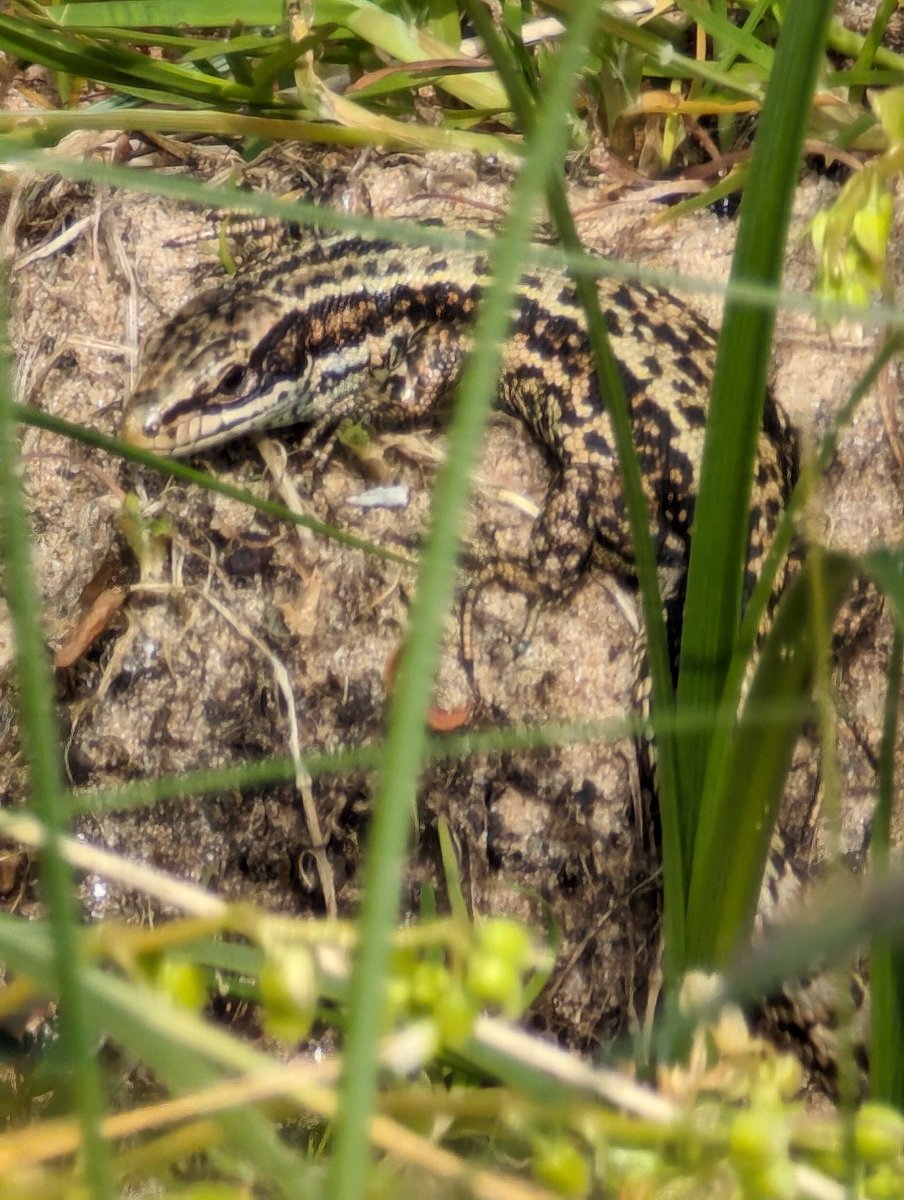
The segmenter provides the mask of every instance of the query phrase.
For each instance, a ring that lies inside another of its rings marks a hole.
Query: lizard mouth
[[[157,401],[136,402],[134,397],[127,405],[119,430],[119,438],[131,447],[170,457],[188,457],[261,429],[258,406],[252,403],[244,405],[211,405],[200,411],[194,401],[170,406],[164,415]]]
[[[161,434],[161,423],[159,413],[139,405],[128,407],[123,417],[119,431],[119,439],[134,448],[168,453],[172,451],[170,444],[171,438],[165,434]]]
[[[181,419],[164,422],[158,408],[139,404],[129,406],[124,414],[119,431],[119,438],[132,448],[149,451],[163,456],[184,457],[224,441],[233,435],[233,431],[223,428],[222,420],[206,419],[197,413],[187,414]]]

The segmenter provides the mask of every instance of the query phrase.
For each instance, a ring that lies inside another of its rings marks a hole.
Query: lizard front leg
[[[474,683],[473,625],[476,606],[483,590],[494,583],[525,595],[528,606],[527,615],[518,641],[517,652],[522,653],[527,649],[539,616],[545,606],[566,599],[575,589],[592,558],[597,531],[592,515],[595,485],[592,474],[578,468],[569,468],[560,472],[549,486],[543,510],[532,528],[530,552],[521,560],[494,558],[485,563],[469,583],[462,598],[460,627],[462,660],[470,679]]]

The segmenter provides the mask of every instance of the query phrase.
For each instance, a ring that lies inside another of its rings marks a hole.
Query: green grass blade
[[[202,768],[130,783],[117,788],[92,789],[66,797],[71,814],[120,812],[230,791],[268,786],[293,781],[298,770],[295,761],[285,758],[269,758],[261,760],[248,760],[216,768]],[[484,754],[496,755],[583,744],[616,742],[642,733],[642,721],[634,716],[621,719],[490,728],[458,734],[445,734],[428,739],[425,759],[433,763],[461,760]],[[371,771],[379,764],[381,745],[380,741],[345,747],[331,752],[302,757],[300,763],[312,778]],[[802,719],[810,712],[808,703],[793,709],[770,702],[765,711],[750,710],[750,719],[766,723],[782,720],[788,711]],[[656,722],[672,732],[685,732],[694,725],[685,717],[680,720],[660,717]],[[16,814],[0,810],[0,830],[14,837]],[[711,727],[710,716],[696,724]],[[727,725],[732,733],[735,725],[733,718]]]
[[[177,96],[185,103],[220,104],[246,104],[253,98],[250,90],[227,79],[220,79],[195,69],[158,61],[136,51],[57,30],[44,23],[0,15],[0,46],[10,54],[42,64],[54,70],[103,82],[126,93],[154,99],[162,103],[172,103]]]
[[[774,53],[771,47],[743,28],[736,25],[725,15],[714,9],[690,0],[678,0],[680,9],[719,43],[721,60],[719,64],[721,71],[727,71],[735,57],[741,57],[761,70],[764,78],[768,77],[773,65]]]
[[[870,1082],[872,1096],[904,1110],[904,952],[879,937],[873,937],[870,949]],[[879,759],[879,793],[871,842],[876,870],[884,874],[888,867],[894,796],[894,767],[904,655],[904,637],[900,625],[896,624],[888,676],[882,738]]]
[[[13,417],[20,422],[90,445],[128,461],[154,469],[171,477],[231,498],[275,519],[301,526],[343,545],[364,551],[385,560],[411,566],[412,561],[409,557],[290,509],[283,504],[263,498],[180,461],[161,457],[150,452],[129,446],[115,438],[40,411],[14,404],[11,409]]]
[[[764,616],[773,590],[776,573],[791,543],[796,523],[806,498],[806,479],[801,479],[791,496],[777,528],[772,546],[761,568],[760,576],[746,609],[715,725],[710,724],[711,740],[695,850],[695,884],[704,895],[711,886],[708,876],[709,869],[721,870],[721,855],[712,848],[718,844],[713,826],[722,805],[730,803],[725,786],[728,756],[734,753],[736,715],[740,708],[743,688]],[[890,361],[902,348],[901,335],[895,335],[886,341],[853,388],[849,398],[821,443],[808,476],[818,478],[833,460],[841,431],[845,428]],[[714,914],[714,918],[726,924],[713,938],[723,944],[743,938],[743,927],[732,927],[730,913]],[[747,905],[737,905],[734,912],[747,911],[759,892],[759,881],[752,878],[754,871],[747,873],[751,894]],[[777,696],[765,701],[778,714],[780,705],[788,712],[788,707]],[[735,838],[747,839],[750,833],[739,823],[735,830]],[[755,715],[749,704],[745,708],[745,719]],[[706,727],[701,719],[699,728]]]
[[[871,552],[864,557],[863,563],[865,571],[881,590],[890,603],[897,627],[904,630],[904,550],[896,549],[882,549]]]
[[[904,950],[881,936],[873,936],[870,949],[870,1036],[871,1090],[874,1097],[904,1109]],[[879,796],[874,820],[872,842],[875,866],[879,879],[883,878],[889,866],[894,795],[894,767],[904,650],[904,558],[901,552],[886,551],[870,554],[871,575],[890,600],[896,621],[888,679],[879,766]]]
[[[448,460],[436,483],[429,534],[412,609],[410,630],[402,656],[391,712],[366,859],[365,887],[341,1089],[341,1110],[329,1183],[332,1200],[357,1200],[365,1193],[370,1157],[367,1130],[373,1108],[376,1077],[376,1045],[381,1027],[383,990],[398,902],[401,868],[409,820],[416,801],[416,786],[426,747],[424,716],[430,701],[441,628],[451,595],[459,533],[468,495],[470,475],[496,385],[501,345],[508,330],[510,296],[523,264],[522,245],[529,240],[537,200],[553,167],[559,167],[566,148],[566,116],[575,80],[583,62],[596,12],[595,4],[587,2],[577,7],[561,45],[556,70],[551,74],[524,165],[512,194],[511,213],[503,235],[490,252],[495,274],[475,327],[475,350],[462,379],[450,431]]]
[[[719,343],[689,569],[678,691],[679,707],[716,712],[738,629],[746,552],[752,475],[757,439],[761,426],[774,312],[729,299]],[[752,168],[742,202],[739,232],[731,278],[773,286],[779,281],[801,148],[832,6],[831,0],[788,6],[755,144]],[[690,737],[681,744],[680,781],[686,860],[691,863],[708,750],[707,736]]]
[[[665,718],[657,729],[657,786],[663,834],[664,913],[667,976],[673,963],[683,962],[684,928],[684,871],[678,825],[676,743],[666,718],[675,708],[666,631],[658,582],[656,555],[634,442],[633,428],[619,368],[613,355],[594,278],[576,274],[576,285],[585,313],[598,374],[600,395],[605,397],[612,422],[627,509],[631,525],[647,641],[647,656],[652,682],[652,706],[657,717]],[[465,0],[475,26],[487,46],[509,92],[520,126],[531,128],[533,100],[524,80],[511,60],[480,0]],[[547,187],[549,209],[565,250],[575,254],[582,250],[561,178],[553,177]]]
[[[802,725],[800,711],[808,699],[817,654],[821,653],[809,618],[811,573],[821,567],[825,609],[830,624],[860,568],[856,562],[844,556],[827,553],[821,562],[809,562],[788,589],[779,606],[773,627],[766,639],[745,706],[712,793],[712,802],[701,815],[688,904],[688,963],[724,967],[736,949],[749,936],[769,846],[781,801],[790,756]],[[786,720],[767,723],[750,720],[750,712],[760,712],[777,701],[787,713]]]
[[[285,20],[286,10],[285,0],[257,0],[252,4],[233,3],[226,8],[221,0],[95,0],[86,3],[66,4],[52,7],[49,11],[60,26],[71,28],[98,26],[144,28],[189,26],[195,28],[220,28],[238,20],[247,26],[281,26]]]
[[[371,233],[404,244],[471,249],[474,243],[464,234],[454,234],[451,230],[384,218],[366,218],[304,200],[288,200],[265,192],[245,191],[177,175],[166,176],[90,160],[79,160],[19,146],[6,153],[6,165],[26,167],[40,176],[58,175],[65,179],[114,188],[123,187],[141,194],[181,200],[211,209],[264,216],[339,232]],[[724,284],[704,277],[676,273],[618,259],[606,259],[583,253],[577,254],[533,242],[524,248],[524,261],[557,269],[566,269],[582,276],[622,278],[669,290],[678,286],[688,293],[736,298],[754,307],[774,310],[778,305],[791,311],[811,313],[814,305],[812,293],[782,290],[779,286],[735,278]],[[847,318],[871,328],[904,329],[904,309],[894,304],[879,302],[865,312],[861,305],[838,302],[820,308],[827,321]],[[299,126],[311,127],[311,123],[245,118],[244,131],[273,136],[280,128],[294,133]],[[136,128],[139,113],[99,113],[92,126],[99,129],[110,119],[116,128]],[[38,117],[0,110],[0,134],[34,123]],[[518,142],[496,140],[511,152],[518,153]],[[156,116],[186,116],[159,112]]]
[[[60,1002],[61,1034],[65,1058],[72,1071],[72,1101],[81,1124],[86,1178],[93,1200],[112,1198],[106,1150],[98,1128],[104,1104],[95,1050],[99,1034],[86,1002],[76,941],[76,910],[72,874],[60,851],[59,838],[64,830],[67,812],[60,763],[57,725],[53,708],[53,689],[40,622],[41,607],[32,570],[28,521],[22,490],[7,334],[8,275],[6,260],[0,261],[0,555],[5,565],[5,591],[16,649],[22,747],[29,764],[31,805],[47,831],[41,871],[43,898],[48,907],[53,935],[53,969]]]

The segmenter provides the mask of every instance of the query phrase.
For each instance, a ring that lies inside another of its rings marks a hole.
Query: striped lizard
[[[122,435],[128,443],[167,455],[190,456],[253,432],[303,423],[305,446],[318,446],[344,419],[391,427],[434,420],[462,374],[476,309],[490,276],[485,246],[439,250],[350,233],[281,248],[210,292],[197,296],[165,323],[148,345],[141,374],[122,421]],[[511,331],[503,349],[497,404],[522,422],[549,455],[553,474],[526,561],[490,563],[480,572],[480,584],[492,579],[524,593],[533,609],[568,596],[590,561],[625,580],[635,580],[634,559],[609,414],[599,391],[584,316],[572,282],[564,271],[527,269],[515,290]],[[626,392],[656,546],[673,659],[677,656],[681,610],[716,343],[712,328],[671,293],[634,283],[600,279],[599,297]],[[748,581],[751,585],[798,471],[797,436],[779,405],[769,395],[759,440],[751,506]],[[470,645],[470,607],[466,602],[462,645]]]

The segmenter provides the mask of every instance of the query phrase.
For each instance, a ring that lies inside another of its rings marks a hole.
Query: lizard
[[[471,345],[474,316],[491,275],[485,242],[444,251],[362,234],[339,234],[318,241],[288,242],[209,292],[199,294],[160,327],[148,342],[140,375],[125,410],[120,435],[129,444],[169,456],[192,456],[245,434],[303,424],[303,446],[318,447],[345,420],[390,427],[435,421],[460,377]],[[584,317],[573,282],[565,271],[527,268],[515,289],[510,333],[502,349],[497,406],[520,420],[549,457],[553,475],[524,562],[488,562],[467,592],[461,624],[466,665],[470,665],[470,617],[477,588],[492,579],[526,595],[531,621],[544,604],[567,599],[591,563],[631,584],[636,580],[631,536],[606,400],[600,394]],[[673,670],[677,668],[681,613],[717,336],[710,325],[670,291],[603,277],[597,282],[600,302],[625,389],[656,548]],[[784,411],[769,392],[758,442],[751,503],[747,580],[748,593],[799,471],[798,436]]]

